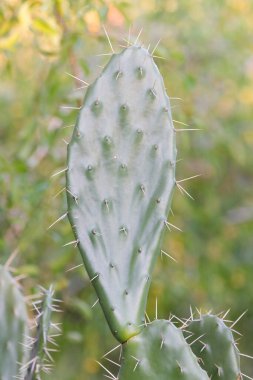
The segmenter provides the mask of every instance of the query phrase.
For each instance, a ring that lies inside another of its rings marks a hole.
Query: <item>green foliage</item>
[[[164,380],[168,379],[173,380],[208,380],[209,378],[205,372],[198,363],[197,359],[192,352],[190,347],[183,336],[182,330],[178,329],[172,322],[164,320],[156,320],[148,324],[140,334],[132,338],[123,345],[122,362],[119,374],[119,380],[153,380],[155,379]]]
[[[28,317],[26,309],[26,303],[24,297],[20,291],[19,285],[11,275],[6,267],[0,265],[0,345],[0,376],[1,380],[8,380],[17,376],[19,371],[19,365],[22,365],[26,359],[26,355],[24,352],[25,338],[28,332]]]
[[[224,323],[223,319],[211,314],[206,315],[200,315],[199,319],[195,319],[191,320],[186,329],[188,334],[189,332],[193,334],[193,340],[195,343],[191,345],[192,349],[196,356],[200,359],[200,363],[202,367],[207,373],[212,380],[237,380],[243,378],[240,369],[240,354],[233,336],[231,329]]]
[[[147,296],[155,260],[159,252],[161,233],[165,226],[170,206],[172,192],[175,184],[175,162],[176,158],[175,137],[170,110],[170,103],[165,91],[162,78],[148,51],[137,45],[126,49],[121,53],[113,56],[101,75],[88,90],[74,130],[72,139],[68,146],[67,177],[68,216],[76,238],[73,242],[80,250],[86,268],[112,332],[119,341],[123,342],[139,332],[144,321]]]
[[[63,318],[65,334],[61,341],[61,354],[56,357],[57,364],[52,378],[64,380],[97,380],[102,378],[94,359],[100,357],[114,343],[99,308],[90,309],[96,298],[81,267],[62,275],[68,269],[81,263],[69,247],[62,248],[62,243],[72,240],[70,227],[62,222],[46,233],[47,227],[67,209],[63,192],[53,198],[64,186],[64,178],[57,177],[49,179],[51,174],[59,168],[65,168],[65,143],[71,138],[71,128],[62,128],[75,122],[75,110],[59,108],[60,104],[80,106],[84,90],[73,91],[74,86],[83,86],[64,75],[67,71],[91,83],[100,70],[97,66],[106,63],[107,57],[94,57],[98,53],[109,53],[109,46],[100,24],[105,24],[115,50],[118,43],[124,44],[128,34],[128,20],[132,24],[131,37],[134,42],[143,26],[142,40],[152,50],[158,40],[163,38],[153,54],[167,59],[155,58],[165,79],[165,85],[172,97],[181,97],[183,101],[173,99],[173,118],[203,131],[178,134],[179,159],[184,159],[177,165],[177,180],[201,173],[202,177],[184,184],[187,191],[195,198],[195,203],[175,192],[172,208],[175,215],[171,221],[183,229],[184,233],[166,233],[162,248],[177,260],[178,264],[164,258],[156,264],[147,311],[149,315],[154,315],[155,297],[159,298],[159,314],[168,316],[171,310],[176,315],[185,316],[188,312],[188,305],[219,311],[231,308],[231,320],[248,308],[248,312],[237,326],[244,336],[240,343],[241,351],[248,353],[253,352],[252,326],[253,310],[252,212],[253,144],[252,124],[253,112],[252,84],[253,78],[251,43],[253,28],[253,5],[251,0],[195,1],[181,0],[112,2],[79,0],[35,1],[5,0],[0,2],[0,139],[1,143],[0,172],[0,221],[1,227],[0,246],[2,263],[17,246],[20,252],[18,273],[28,274],[30,279],[23,282],[28,295],[37,283],[46,284],[56,282],[57,290],[65,302],[65,312]],[[252,377],[252,364],[249,359],[241,357],[243,371]],[[79,299],[84,307],[75,307]],[[37,25],[43,19],[43,28]]]

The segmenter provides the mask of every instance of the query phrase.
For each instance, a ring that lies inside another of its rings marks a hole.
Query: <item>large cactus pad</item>
[[[21,293],[16,282],[12,277],[5,267],[0,265],[0,380],[10,380],[18,376],[20,366],[24,363],[25,359],[24,348],[25,340],[28,330],[28,319],[24,297]]]
[[[166,94],[162,78],[149,52],[138,45],[123,50],[120,54],[114,54],[100,76],[88,89],[68,149],[67,191],[68,203],[68,213],[84,263],[112,332],[119,341],[123,342],[138,333],[143,323],[150,278],[157,254],[162,231],[169,211],[172,191],[175,183],[175,161],[176,157],[175,138],[171,115],[169,98]]]
[[[175,327],[171,322],[164,320],[156,320],[146,327],[139,335],[132,338],[124,344],[123,351],[121,368],[119,374],[119,380],[171,380],[208,380],[209,378],[204,370],[201,369],[195,356],[192,352],[190,347],[185,340],[181,330]]]

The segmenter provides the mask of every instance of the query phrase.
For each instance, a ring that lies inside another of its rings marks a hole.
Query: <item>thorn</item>
[[[64,191],[66,190],[66,187],[65,187],[62,189],[58,192],[56,192],[58,193],[54,195],[53,198],[54,199]]]
[[[172,121],[179,124],[189,127],[189,125],[183,122],[176,120],[173,119]]]
[[[166,252],[163,250],[161,250],[161,256],[164,254],[165,255],[175,262],[179,262],[178,261]]]
[[[198,174],[193,176],[180,180],[175,181],[178,183],[179,183],[187,181],[191,179],[192,179],[202,176],[201,174]]]
[[[156,296],[155,310],[155,318],[157,321],[158,317],[158,305],[157,298]]]
[[[224,320],[230,311],[230,309],[228,309],[222,317],[223,321]]]
[[[194,199],[181,185],[177,182],[179,181],[175,181],[175,183],[179,190],[182,195],[187,195],[190,199],[194,200]]]
[[[231,330],[239,321],[248,311],[249,310],[245,310],[237,319],[238,320],[234,321],[230,327]]]
[[[99,277],[99,273],[97,273],[91,280],[90,278],[90,282],[94,281],[95,279]],[[83,265],[82,263],[81,265]]]
[[[77,265],[69,269],[68,269],[65,271],[66,273],[76,269],[84,265],[82,264],[78,264],[80,265]]]
[[[177,132],[192,131],[202,131],[203,129],[194,128],[180,129],[175,129],[174,127],[174,131]]]
[[[49,178],[52,178],[68,170],[68,167],[65,168],[57,172],[50,176],[52,177]]]
[[[10,268],[9,267],[12,263],[18,254],[19,253],[19,249],[17,247],[11,254],[4,265],[5,270],[6,269]]]
[[[112,53],[104,53],[100,54],[95,55],[97,56],[110,56],[114,54]]]
[[[76,76],[72,75],[71,73],[65,72],[65,74],[79,81],[87,86],[89,86],[89,83]]]
[[[247,358],[253,359],[253,356],[247,355],[248,354],[239,353],[239,355]]]
[[[140,360],[135,357],[132,355],[131,356],[132,358],[137,361],[137,362],[133,370],[134,373],[136,369],[140,363]]]
[[[180,228],[171,223],[169,223],[166,219],[164,222],[165,226],[170,230],[168,231],[171,231],[170,227],[171,227],[181,232],[183,232]]]
[[[161,40],[162,39],[159,39],[152,51],[151,54],[152,57],[159,44]]]
[[[148,315],[146,311],[145,314],[145,315],[149,323],[151,323],[149,316]]]
[[[63,245],[63,247],[70,245],[75,244],[75,248],[78,244],[79,243],[79,239],[75,240],[74,240]]]
[[[246,378],[252,380],[253,380],[253,378],[241,372],[241,375]]]
[[[68,214],[68,212],[65,213],[61,216],[46,229],[48,230],[60,221],[64,219]]]
[[[108,373],[109,373],[110,376],[112,376],[112,379],[117,380],[117,378],[104,366],[98,361],[95,361]]]
[[[120,346],[121,348],[121,344],[118,345],[102,356],[102,358],[104,358],[112,352],[119,348]]]
[[[154,55],[151,57],[164,60],[168,61],[168,59],[167,58],[155,55]]]
[[[196,342],[201,339],[204,335],[207,335],[205,333],[201,335],[189,344],[191,346]]]
[[[104,359],[110,362],[119,367],[121,367],[121,365],[112,360],[108,358],[106,358]]]
[[[62,129],[74,127],[75,125],[76,124],[73,124],[65,126],[61,127],[64,128]]]
[[[143,29],[142,27],[134,43],[134,45],[136,45],[141,35]]]
[[[97,304],[99,301],[99,299],[97,299],[91,307],[92,308],[94,308]]]
[[[108,34],[106,30],[104,25],[102,25],[104,31],[109,44],[111,49],[113,53],[114,55],[115,53],[115,52],[112,45]]]
[[[68,109],[75,110],[79,110],[83,107],[82,106],[76,107],[78,106],[67,106],[61,105],[63,106],[59,106],[63,109]]]
[[[127,45],[128,43],[127,47],[131,46],[130,45],[131,35],[131,24],[129,27],[128,36]]]

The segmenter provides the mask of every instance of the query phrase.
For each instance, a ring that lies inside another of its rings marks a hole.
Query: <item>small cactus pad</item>
[[[209,378],[206,373],[199,365],[196,357],[192,352],[190,347],[185,340],[181,330],[175,327],[171,322],[164,320],[156,320],[144,328],[139,335],[132,338],[123,345],[122,362],[119,374],[119,380],[180,380],[208,380]]]
[[[242,379],[240,368],[240,356],[234,340],[232,332],[228,326],[226,326],[223,320],[214,315],[206,314],[195,320],[191,321],[187,327],[187,331],[193,333],[193,341],[199,337],[200,337],[191,347],[196,356],[200,359],[200,363],[212,380],[238,380]]]
[[[13,379],[18,375],[20,363],[24,363],[25,359],[24,349],[25,339],[28,329],[28,318],[26,308],[25,300],[18,287],[17,283],[4,266],[0,266],[0,380],[9,380]]]
[[[142,47],[132,46],[113,56],[99,77],[88,89],[68,148],[67,169],[66,175],[67,181],[68,216],[76,238],[76,243],[82,255],[90,279],[98,295],[99,301],[114,336],[122,343],[139,332],[144,321],[144,315],[151,275],[159,249],[161,234],[169,212],[172,193],[175,183],[175,164],[176,156],[175,137],[170,108],[170,103],[164,87],[163,80],[149,52]]]
[[[41,373],[51,373],[53,360],[52,355],[52,351],[57,351],[56,347],[58,346],[55,340],[55,336],[58,336],[60,332],[58,325],[52,322],[52,313],[60,311],[57,304],[58,300],[54,298],[54,289],[52,285],[47,289],[41,288],[42,292],[42,299],[33,303],[35,309],[37,313],[35,320],[36,333],[35,336],[28,339],[27,346],[30,352],[30,356],[28,362],[24,365],[22,367],[20,371],[20,377],[25,380],[41,380]]]

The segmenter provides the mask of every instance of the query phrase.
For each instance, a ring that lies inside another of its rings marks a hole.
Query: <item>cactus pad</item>
[[[122,362],[119,374],[119,380],[157,380],[208,380],[209,378],[203,369],[199,365],[196,357],[192,352],[190,347],[185,340],[181,330],[175,327],[171,322],[164,320],[156,320],[147,326],[139,335],[132,338],[127,342],[123,346]]]
[[[8,380],[12,379],[18,375],[20,363],[24,363],[25,357],[23,344],[25,344],[25,339],[28,329],[28,319],[25,301],[23,296],[18,287],[18,285],[4,266],[0,266],[0,380]]]
[[[142,47],[132,46],[113,56],[99,77],[88,89],[68,148],[67,169],[66,175],[67,181],[68,216],[76,238],[76,243],[82,255],[85,266],[91,281],[98,295],[99,301],[112,332],[121,343],[139,333],[144,320],[147,296],[152,272],[159,249],[161,234],[169,212],[172,193],[175,183],[175,163],[176,157],[175,134],[172,122],[169,99],[166,93],[161,75],[150,54]]]
[[[200,364],[206,371],[212,380],[238,380],[242,378],[240,368],[240,355],[235,343],[232,332],[228,326],[226,326],[223,320],[214,315],[208,314],[202,316],[198,319],[191,321],[186,330],[194,333],[193,339],[197,338],[201,336],[201,338],[191,346],[193,351],[197,357],[201,359]]]

